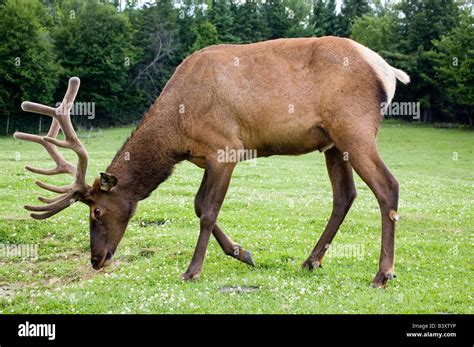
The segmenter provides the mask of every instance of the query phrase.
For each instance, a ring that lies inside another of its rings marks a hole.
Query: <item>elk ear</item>
[[[118,181],[116,177],[112,175],[105,173],[100,173],[100,189],[104,191],[109,191],[116,185]]]

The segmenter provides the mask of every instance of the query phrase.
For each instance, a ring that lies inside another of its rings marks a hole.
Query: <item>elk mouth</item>
[[[110,250],[107,251],[107,252],[102,258],[94,257],[91,258],[91,263],[92,267],[96,270],[99,270],[103,268],[108,266],[112,262],[113,252]]]
[[[112,258],[114,253],[110,250],[108,250],[108,251],[105,258],[104,262],[103,267],[107,267],[112,262]]]

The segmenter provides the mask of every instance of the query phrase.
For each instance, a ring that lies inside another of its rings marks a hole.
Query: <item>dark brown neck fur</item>
[[[170,176],[176,163],[183,159],[178,150],[177,134],[175,125],[173,121],[168,121],[174,117],[167,117],[162,114],[156,114],[158,106],[154,105],[147,113],[143,120],[118,152],[107,169],[107,173],[115,175],[118,179],[117,189],[125,193],[130,200],[137,201],[147,198],[156,187]]]

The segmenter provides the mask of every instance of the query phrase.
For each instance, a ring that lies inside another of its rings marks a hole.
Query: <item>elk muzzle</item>
[[[112,250],[108,250],[101,256],[94,256],[94,254],[91,258],[91,263],[92,267],[96,270],[100,270],[100,269],[108,266],[112,262],[112,258],[114,253]]]

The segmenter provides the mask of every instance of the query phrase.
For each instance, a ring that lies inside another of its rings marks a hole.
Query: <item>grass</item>
[[[472,132],[453,129],[438,129],[385,121],[379,135],[378,142],[383,158],[400,183],[400,221],[397,226],[396,265],[397,278],[385,290],[369,288],[378,267],[381,230],[378,204],[368,187],[357,177],[358,197],[334,241],[334,249],[344,250],[327,254],[323,268],[313,272],[303,271],[300,267],[320,235],[331,212],[332,194],[322,154],[314,153],[298,157],[274,157],[258,160],[256,167],[242,162],[236,170],[218,223],[237,242],[253,252],[257,266],[253,268],[224,255],[213,238],[210,243],[203,273],[198,282],[184,283],[179,279],[191,258],[198,233],[198,219],[194,216],[193,199],[203,172],[187,162],[178,165],[174,175],[141,204],[127,231],[111,266],[104,271],[96,272],[89,265],[88,207],[79,203],[47,221],[33,221],[21,206],[34,201],[40,190],[33,183],[35,175],[24,170],[24,164],[48,168],[50,158],[39,145],[25,143],[4,137],[0,139],[0,192],[1,196],[0,245],[19,244],[38,244],[38,259],[12,258],[0,253],[0,313],[383,313],[473,313],[473,227],[474,137]],[[103,131],[83,140],[91,156],[89,175],[90,180],[105,168],[131,129],[121,128]],[[69,177],[56,177],[47,181],[67,184]]]

